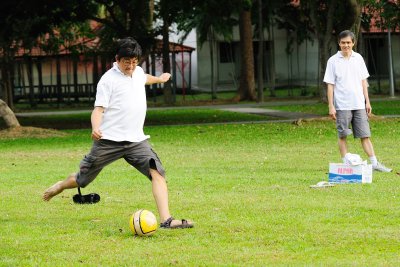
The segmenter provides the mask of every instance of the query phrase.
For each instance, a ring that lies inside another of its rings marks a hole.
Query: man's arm
[[[327,96],[328,100],[329,114],[332,118],[332,119],[336,120],[336,110],[334,106],[334,85],[329,83],[327,83]]]
[[[157,83],[164,83],[168,81],[170,79],[171,75],[170,73],[164,73],[159,76],[158,77],[150,75],[151,74],[146,74],[147,78],[146,83],[146,85],[149,85]]]
[[[97,140],[101,139],[102,135],[101,130],[100,132],[100,127],[102,120],[103,116],[104,108],[100,106],[96,106],[92,112],[91,116],[92,132],[91,137],[92,135],[92,139]]]
[[[372,109],[369,98],[368,89],[368,83],[366,79],[362,80],[362,82],[363,94],[365,99],[366,109],[368,116],[370,116],[372,111]]]

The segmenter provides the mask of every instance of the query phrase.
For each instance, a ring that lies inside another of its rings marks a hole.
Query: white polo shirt
[[[362,86],[362,80],[366,79],[370,77],[363,58],[359,53],[353,51],[349,59],[345,59],[339,50],[336,54],[329,58],[328,60],[323,82],[335,85],[334,86],[334,105],[337,110],[352,110],[365,109],[365,99]]]
[[[118,141],[140,142],[151,137],[144,134],[143,129],[146,113],[147,105],[146,98],[145,85],[147,77],[142,68],[137,65],[131,77],[126,76],[120,71],[116,62],[114,62],[113,67],[102,76],[97,86],[96,100],[94,106],[101,106],[105,109],[100,129],[102,133],[102,139]]]

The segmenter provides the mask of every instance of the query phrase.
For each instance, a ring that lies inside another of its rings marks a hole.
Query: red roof
[[[98,47],[100,39],[97,37],[89,39],[90,38],[80,38],[72,43],[68,44],[67,46],[63,45],[60,46],[57,55],[63,55],[72,54],[68,47],[77,46],[82,46],[88,49],[94,49]],[[46,56],[51,55],[51,53],[47,53],[39,47],[34,47],[30,50],[22,48],[19,48],[15,55],[16,57],[20,57],[24,55],[34,56]],[[177,53],[182,52],[191,52],[195,50],[195,48],[181,44],[170,42],[169,45],[169,51]],[[101,30],[102,25],[94,21],[90,21],[90,26],[92,30],[96,33],[100,28]],[[158,53],[162,53],[162,47],[163,41],[158,39],[156,41],[155,51]],[[43,39],[48,39],[49,37],[47,34]],[[42,40],[38,39],[38,42],[43,42]],[[58,33],[55,31],[56,35]]]
[[[169,52],[179,53],[180,52],[192,52],[196,49],[195,48],[181,44],[176,43],[172,42],[169,42]],[[163,41],[158,39],[156,41],[155,50],[156,52],[161,53],[162,51]]]
[[[51,55],[51,53],[48,53],[39,47],[34,47],[31,49],[19,48],[17,52],[15,54],[16,58],[24,55],[34,56],[32,57],[39,56],[44,56]],[[92,39],[84,38],[82,39],[77,40],[72,44],[70,44],[71,46],[76,45],[82,45],[89,49],[93,49],[93,48],[97,47],[99,39],[97,38]],[[58,55],[62,55],[71,54],[71,51],[66,46],[62,45],[61,45],[57,54]]]

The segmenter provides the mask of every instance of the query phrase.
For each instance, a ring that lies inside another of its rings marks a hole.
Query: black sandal
[[[82,195],[79,186],[78,188],[78,194],[74,195],[73,198],[74,203],[79,204],[94,204],[99,202],[100,201],[100,197],[99,195],[95,193],[91,193],[86,195]]]
[[[186,219],[182,219],[181,222],[181,224],[177,225],[171,226],[171,224],[174,219],[175,218],[171,217],[167,219],[167,220],[160,224],[160,228],[169,229],[178,229],[189,228],[193,228],[194,226],[193,224],[188,222]]]

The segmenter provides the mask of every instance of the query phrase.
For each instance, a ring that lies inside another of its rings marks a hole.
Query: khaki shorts
[[[150,169],[155,169],[165,178],[165,171],[158,156],[153,150],[147,140],[140,142],[118,142],[102,139],[98,141],[94,141],[91,151],[83,159],[80,164],[79,173],[78,171],[76,180],[79,186],[83,188],[94,180],[103,168],[107,165],[121,158],[123,158],[130,164],[151,180]]]
[[[342,138],[352,134],[353,132],[354,138],[363,138],[370,137],[371,133],[367,113],[365,109],[361,110],[337,110],[336,117],[336,124],[339,138]],[[349,128],[351,124],[351,129]]]

